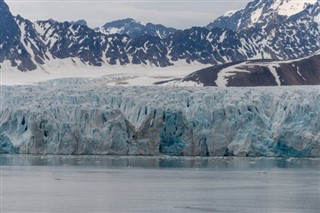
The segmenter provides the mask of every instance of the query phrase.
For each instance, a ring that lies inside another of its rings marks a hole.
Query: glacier
[[[144,87],[106,86],[104,82],[91,82],[80,79],[59,79],[35,85],[15,86],[2,86],[1,91],[0,122],[0,153],[21,154],[106,155],[135,155],[156,156],[160,155],[181,156],[245,156],[256,157],[260,156],[285,157],[320,157],[320,86],[286,87],[231,88],[160,87],[156,86]]]

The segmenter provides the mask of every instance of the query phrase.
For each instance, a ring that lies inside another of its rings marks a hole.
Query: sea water
[[[0,155],[1,169],[1,187],[0,212],[43,212],[75,212],[79,213],[96,212],[252,212],[294,212],[301,213],[306,212],[315,213],[320,212],[320,159],[278,158],[223,158],[163,157],[125,157],[103,156],[46,156]]]

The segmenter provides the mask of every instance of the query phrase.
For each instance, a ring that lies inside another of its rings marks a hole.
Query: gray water
[[[93,212],[256,212],[309,212],[315,213],[320,212],[320,159],[288,159],[266,158],[208,158],[142,157],[78,156],[26,156],[0,155],[1,175],[1,202],[0,213],[13,212],[78,212],[82,213]]]

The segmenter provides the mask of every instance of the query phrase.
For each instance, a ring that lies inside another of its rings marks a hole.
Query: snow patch
[[[276,82],[278,86],[281,86],[280,76],[278,74],[276,70],[276,67],[278,66],[273,66],[275,65],[271,66],[268,67],[270,71],[274,77]]]
[[[108,28],[107,31],[108,32],[111,34],[114,34],[122,32],[121,31],[121,29],[112,27],[110,28]]]
[[[298,13],[304,10],[308,4],[314,4],[318,1],[316,0],[298,0],[300,1],[294,0],[282,0],[282,1],[275,10],[278,11],[278,14],[283,16],[287,16],[289,17]],[[275,6],[276,8],[276,5]]]
[[[226,37],[226,32],[228,31],[224,31],[220,37],[219,40],[221,44],[225,39]]]
[[[244,63],[234,65],[221,70],[218,74],[217,80],[215,82],[218,87],[227,87],[229,78],[230,78],[240,72],[245,73],[250,73],[250,72],[246,70],[240,69],[241,65],[244,65],[248,62],[242,62]]]
[[[302,75],[300,72],[300,68],[301,67],[297,66],[297,72],[300,77],[301,77],[305,82],[306,80]]]
[[[1,66],[2,67],[1,71],[3,76],[3,85],[28,85],[55,79],[74,78],[104,78],[107,85],[122,85],[149,86],[161,81],[171,81],[175,79],[181,79],[197,70],[199,70],[210,66],[212,65],[206,65],[196,62],[189,64],[184,61],[177,61],[174,66],[164,67],[152,67],[148,65],[137,65],[129,64],[125,66],[104,64],[100,67],[88,67],[77,58],[71,58],[73,59],[50,60],[36,70],[28,72],[20,72],[16,67],[12,67],[9,61],[5,61]]]
[[[226,12],[223,16],[225,16],[229,17],[233,15],[237,12],[239,11],[237,10],[230,10]]]
[[[263,8],[260,8],[255,11],[253,13],[251,17],[251,23],[253,24],[257,22],[258,22],[258,21],[262,14]]]
[[[314,17],[314,21],[318,24],[318,28],[320,31],[320,14],[318,14],[318,15]]]

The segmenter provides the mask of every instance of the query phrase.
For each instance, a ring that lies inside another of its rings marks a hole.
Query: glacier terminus
[[[115,86],[110,88],[97,79],[96,82],[79,79],[62,79],[55,80],[32,86],[2,86],[2,97],[3,101],[0,113],[0,153],[43,154],[74,154],[133,155],[156,156],[160,155],[183,156],[243,156],[320,157],[320,86],[285,87],[234,88],[156,87],[125,87]]]

